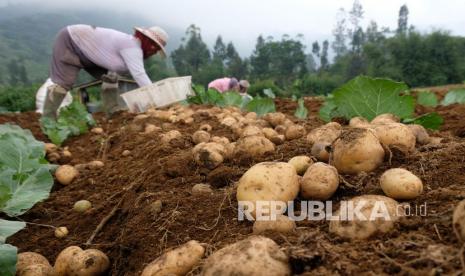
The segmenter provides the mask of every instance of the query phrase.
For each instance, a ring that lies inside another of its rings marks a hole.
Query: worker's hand
[[[107,83],[117,83],[118,81],[118,77],[119,77],[117,73],[113,72],[108,72],[108,73],[102,76],[102,81]]]

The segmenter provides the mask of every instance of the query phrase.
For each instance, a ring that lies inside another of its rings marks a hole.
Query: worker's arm
[[[127,67],[130,73],[139,86],[140,87],[152,84],[151,80],[147,75],[144,67],[143,58],[143,54],[141,50],[136,48],[129,48],[121,50],[121,55],[126,64]]]

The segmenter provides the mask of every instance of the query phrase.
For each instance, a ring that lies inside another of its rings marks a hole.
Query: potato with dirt
[[[55,176],[59,183],[63,185],[67,185],[71,184],[74,179],[79,175],[79,173],[77,169],[70,165],[62,165],[58,167],[58,168],[55,172]]]
[[[264,137],[260,135],[255,135],[253,136],[249,136],[241,138],[237,141],[234,151],[234,155],[249,158],[253,158],[260,157],[266,154],[271,153],[275,151],[275,145],[271,141]]]
[[[242,137],[253,136],[262,136],[263,134],[262,130],[259,127],[250,125],[246,127],[245,127],[242,132],[240,136]]]
[[[381,175],[380,180],[380,185],[383,191],[387,196],[397,200],[409,200],[417,198],[421,194],[423,190],[423,185],[421,179],[409,171],[405,169],[399,168],[394,168],[386,171]]]
[[[288,125],[286,129],[284,134],[286,138],[286,140],[292,140],[300,138],[304,136],[305,134],[305,129],[303,126],[299,125],[291,124],[293,125]]]
[[[177,275],[185,275],[191,271],[193,267],[197,266],[205,253],[205,249],[198,241],[192,240],[172,250],[165,253],[153,261],[145,267],[141,275],[142,276],[154,276]]]
[[[291,275],[291,271],[287,256],[273,240],[262,236],[253,236],[235,243],[216,251],[208,257],[203,266],[201,275],[206,276],[214,276],[218,275],[231,276],[239,275],[270,276],[284,276]]]
[[[16,275],[20,276],[29,275],[49,275],[51,276],[53,271],[51,266],[49,262],[45,257],[38,253],[34,252],[22,252],[17,255],[16,271]]]
[[[332,145],[332,151],[330,159],[330,164],[335,167],[339,173],[353,174],[357,174],[361,172],[371,172],[381,165],[384,159],[385,152],[380,142],[374,133],[370,130],[359,128],[351,128],[343,131],[339,138],[334,141]]]
[[[209,169],[213,169],[220,165],[224,161],[224,157],[227,153],[225,147],[221,144],[213,142],[207,143],[201,143],[197,145],[192,149],[192,153],[194,161],[200,166],[205,167]]]
[[[379,140],[385,147],[390,148],[395,148],[407,154],[415,150],[416,138],[414,134],[406,125],[399,123],[385,123],[376,125],[372,128]]]
[[[77,246],[71,246],[64,249],[57,257],[54,267],[54,271],[56,276],[66,276],[70,275],[83,276],[92,276],[103,275],[109,269],[110,263],[108,258],[102,251],[95,249],[91,249],[83,250]]]
[[[171,130],[164,134],[162,134],[160,135],[160,139],[163,144],[168,144],[173,140],[178,139],[182,137],[182,135],[179,131],[175,130]]]
[[[342,126],[338,123],[334,122],[330,122],[318,128],[314,129],[308,134],[306,138],[311,147],[311,153],[314,157],[320,161],[326,162],[329,160],[331,145],[342,133]]]
[[[210,141],[210,134],[206,131],[201,130],[194,132],[194,134],[192,136],[193,141],[195,144],[199,144],[200,143],[205,142],[205,143]]]
[[[408,124],[407,126],[412,132],[415,136],[416,140],[416,143],[420,145],[424,145],[430,143],[431,139],[431,138],[426,130],[422,125],[414,124]]]
[[[339,185],[339,176],[336,168],[330,165],[321,162],[317,162],[309,167],[300,181],[300,188],[302,197],[305,199],[326,200],[332,197],[332,196],[336,191]]]
[[[452,220],[452,225],[454,232],[461,243],[465,242],[465,200],[461,200],[457,205],[454,210]]]
[[[346,202],[345,208],[342,208],[335,213],[334,216],[340,219],[330,220],[329,231],[343,238],[354,240],[361,240],[366,239],[378,234],[384,234],[391,231],[402,216],[402,206],[396,201],[388,197],[377,195],[365,195],[361,196],[355,197]],[[360,212],[356,214],[355,210],[360,210]],[[350,208],[347,206],[353,206]]]
[[[299,178],[293,165],[283,162],[262,162],[253,166],[242,175],[238,182],[236,198],[240,202],[247,202],[253,205],[254,210],[249,210],[250,214],[255,217],[257,212],[255,212],[257,201],[264,201],[264,209],[268,209],[272,203],[273,200],[287,204],[288,201],[292,201],[297,197],[299,190]],[[269,215],[269,210],[263,210],[265,215]],[[285,210],[276,210],[281,215]]]
[[[277,215],[275,220],[269,219],[271,220],[258,220],[254,222],[253,227],[253,234],[257,235],[263,233],[267,231],[271,231],[281,233],[289,233],[295,230],[296,226],[296,225],[295,221],[284,215],[278,214],[280,215]]]
[[[299,156],[296,156],[292,158],[287,162],[292,165],[293,165],[296,170],[297,174],[302,175],[304,174],[309,167],[313,164],[313,160],[310,157],[303,155]]]
[[[280,112],[275,112],[273,113],[268,113],[263,116],[263,119],[268,122],[271,126],[276,127],[276,126],[284,124],[284,123],[286,119],[286,115]]]
[[[371,126],[371,125],[369,121],[362,117],[353,117],[349,122],[349,127],[356,128],[370,128]]]

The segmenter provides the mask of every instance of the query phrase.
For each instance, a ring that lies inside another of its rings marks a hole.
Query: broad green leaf
[[[33,171],[43,166],[44,165],[40,163],[38,158],[33,150],[34,148],[29,147],[27,140],[20,136],[14,133],[6,133],[0,136],[0,163],[3,167],[7,167],[12,169],[16,171],[16,174],[21,174]],[[44,151],[44,148],[41,149]]]
[[[31,131],[27,129],[23,129],[20,127],[16,125],[8,124],[9,123],[1,125],[0,126],[0,136],[7,133],[12,134],[17,134],[17,136],[22,138],[31,150],[31,156],[34,158],[43,158],[45,155],[44,143],[37,140],[36,140]]]
[[[214,89],[209,89],[206,91],[207,101],[206,103],[209,104],[220,106],[224,106],[224,99],[222,94],[216,90]]]
[[[17,251],[17,248],[11,245],[7,244],[0,244],[0,275],[5,276],[14,276],[16,273]]]
[[[247,104],[246,107],[247,111],[257,113],[258,116],[262,116],[268,113],[275,112],[276,112],[276,108],[273,99],[269,98],[264,98],[256,97]]]
[[[2,211],[11,217],[20,215],[24,213],[35,205],[36,203],[48,198],[49,194],[54,182],[52,176],[47,167],[44,167],[37,170],[32,174],[27,176],[26,180],[19,185],[15,189],[11,191],[12,195],[9,201],[8,200],[2,209]]]
[[[441,105],[443,105],[445,106],[457,103],[460,104],[465,104],[465,89],[456,89],[448,92],[441,103]]]
[[[423,92],[419,92],[417,96],[417,104],[424,106],[432,107],[436,107],[438,104],[438,100],[437,96],[433,92],[425,91]]]
[[[426,128],[436,130],[438,130],[441,125],[442,125],[444,120],[443,119],[438,113],[434,112],[432,113],[428,113],[418,117],[410,119],[406,119],[402,121],[405,123],[410,124],[417,124],[421,125]]]
[[[407,96],[400,94],[408,88],[404,83],[397,82],[387,79],[372,78],[364,76],[358,76],[333,92],[334,100],[336,107],[336,112],[347,119],[357,116],[363,117],[370,120],[379,115],[385,113],[391,113],[396,115],[401,118],[407,118],[411,117],[414,111],[415,102],[413,96]]]
[[[273,99],[277,97],[275,95],[272,90],[273,89],[268,88],[263,90],[263,94],[268,97]]]
[[[304,99],[299,99],[298,102],[298,107],[295,112],[294,115],[296,117],[300,119],[306,119],[308,115],[308,111],[304,105]]]
[[[227,92],[223,94],[224,104],[226,106],[235,106],[239,107],[242,105],[243,99],[243,98],[239,93],[235,92]]]
[[[8,237],[14,234],[24,228],[27,225],[23,222],[19,221],[12,221],[0,219],[0,244],[5,242]]]

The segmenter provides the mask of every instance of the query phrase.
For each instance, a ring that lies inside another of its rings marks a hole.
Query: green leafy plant
[[[443,119],[438,113],[434,112],[431,113],[428,113],[418,117],[409,119],[405,119],[404,118],[403,123],[410,124],[418,124],[423,126],[423,127],[431,129],[436,130],[442,125],[444,120]]]
[[[465,104],[465,89],[454,89],[456,90],[452,90],[447,93],[441,103],[441,105],[443,105],[445,106],[457,103],[460,104]]]
[[[304,103],[304,98],[303,100],[302,98],[298,100],[298,106],[294,114],[294,116],[300,119],[306,119],[308,115],[308,111],[305,106]]]
[[[47,198],[53,185],[53,178],[50,172],[54,167],[48,164],[45,158],[45,153],[44,144],[36,140],[28,130],[24,130],[17,126],[6,124],[0,126],[0,157],[0,211],[11,217],[21,215],[31,208],[34,204]]]
[[[17,251],[16,247],[6,243],[6,238],[14,234],[24,228],[27,225],[23,222],[17,221],[11,221],[0,219],[0,275],[11,276],[16,275]]]
[[[246,106],[245,107],[247,111],[257,113],[258,116],[262,116],[268,113],[275,112],[276,112],[276,107],[274,102],[273,99],[269,98],[256,97],[249,102],[248,102]]]
[[[427,91],[421,91],[423,92],[418,92],[417,99],[417,104],[424,106],[431,107],[436,107],[438,104],[438,100],[437,96],[433,92]]]
[[[73,103],[68,106],[61,109],[57,121],[51,118],[43,117],[40,122],[42,130],[54,144],[61,145],[68,137],[73,136],[77,136],[85,133],[88,131],[88,127],[96,124],[91,114],[88,113],[84,105],[83,105],[77,101],[73,101]]]

